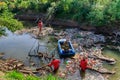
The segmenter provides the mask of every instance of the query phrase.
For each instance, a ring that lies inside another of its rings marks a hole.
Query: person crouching
[[[53,73],[56,74],[59,68],[60,64],[60,60],[58,59],[53,58],[53,60],[47,65],[53,68]]]

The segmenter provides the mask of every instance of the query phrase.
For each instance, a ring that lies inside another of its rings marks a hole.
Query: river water
[[[38,42],[40,46],[39,47],[39,51],[43,52],[47,51],[46,45],[49,46],[51,46],[51,43],[50,45],[48,44],[47,43],[48,40],[46,36],[46,38],[38,39],[33,38],[30,34],[25,34],[19,35],[15,34],[10,31],[6,29],[6,32],[7,36],[4,36],[0,37],[0,52],[6,53],[5,54],[5,58],[15,58],[21,60],[26,63],[26,65],[30,64],[28,62],[29,58],[28,60],[28,53],[33,50],[37,47],[38,47]]]
[[[109,80],[120,80],[120,52],[113,50],[109,49],[105,49],[103,52],[104,55],[112,58],[116,59],[117,61],[115,65],[110,65],[105,63],[104,66],[105,67],[110,70],[115,70],[117,72],[113,75],[110,75]]]

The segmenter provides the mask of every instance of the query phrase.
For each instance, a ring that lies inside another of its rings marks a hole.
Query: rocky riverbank
[[[39,31],[40,30],[36,27],[38,26],[28,29],[27,28],[25,29],[19,30],[14,33],[17,34],[23,34],[27,33],[32,34],[30,35],[37,38],[37,36],[45,36],[52,33],[53,32],[53,28],[47,27],[43,27],[42,30],[41,34],[38,35]]]
[[[80,64],[75,62],[79,62],[80,58],[81,53],[82,55],[86,55],[88,57],[89,63],[89,68],[94,71],[96,71],[102,74],[112,74],[116,73],[114,71],[110,71],[106,69],[102,66],[102,63],[105,61],[109,63],[109,64],[113,64],[114,65],[116,61],[112,58],[108,58],[102,55],[102,49],[105,47],[103,46],[106,41],[105,35],[104,37],[102,34],[95,34],[94,32],[88,31],[83,31],[76,28],[74,29],[70,29],[58,30],[58,31],[51,28],[50,29],[46,27],[47,28],[44,28],[42,32],[46,34],[43,36],[48,35],[50,34],[54,36],[54,38],[58,40],[58,39],[65,38],[72,41],[72,43],[76,51],[76,54],[74,58],[69,60],[65,60],[65,62],[71,62],[63,66],[66,66],[66,69],[64,70],[61,69],[58,74],[58,75],[67,79],[70,74],[75,76],[76,72],[78,68],[78,64]],[[32,28],[30,29],[21,31],[17,31],[17,33],[24,33],[26,30],[26,33],[30,33],[34,35],[36,35],[37,31],[37,28]],[[92,61],[96,62],[94,63],[96,64],[92,64]],[[71,67],[71,66],[75,65],[77,64],[77,66]],[[72,62],[75,63],[76,63],[76,64],[72,64]],[[72,72],[70,73],[68,75],[68,72]],[[89,76],[91,75],[88,72]],[[103,80],[105,79],[104,77]],[[100,79],[95,79],[98,80]],[[85,80],[87,80],[86,78]]]

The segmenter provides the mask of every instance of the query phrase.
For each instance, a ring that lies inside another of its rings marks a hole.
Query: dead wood
[[[86,69],[92,70],[98,72],[102,74],[115,74],[115,71],[110,71],[106,69],[102,68],[103,69],[96,69],[92,68],[88,68]]]

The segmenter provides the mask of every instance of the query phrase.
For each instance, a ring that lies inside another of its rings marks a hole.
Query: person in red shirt
[[[58,70],[60,65],[60,60],[53,58],[53,59],[48,65],[48,66],[53,67],[53,73],[57,73]]]
[[[83,58],[80,62],[80,66],[82,71],[85,71],[87,68],[87,61],[85,57],[83,57]]]
[[[80,72],[81,78],[84,78],[85,76],[85,71],[87,68],[87,62],[88,64],[86,57],[82,57],[84,58],[80,61],[80,65],[79,65],[81,69]]]
[[[41,19],[38,21],[38,25],[39,31],[38,36],[42,31],[43,23]]]

